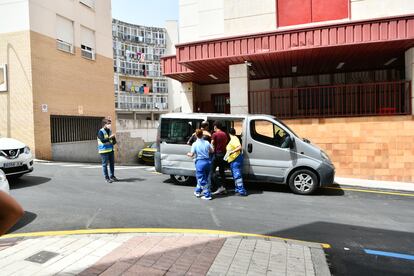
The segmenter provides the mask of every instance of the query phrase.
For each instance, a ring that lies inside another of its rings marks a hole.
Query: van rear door
[[[192,134],[194,133],[196,128],[199,128],[203,119],[161,118],[160,129],[160,148],[161,172],[165,174],[182,175],[193,176],[195,170],[194,165],[194,161],[186,155],[191,149],[187,143]]]

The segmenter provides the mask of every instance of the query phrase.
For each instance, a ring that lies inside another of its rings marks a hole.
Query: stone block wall
[[[287,120],[283,121],[287,124],[301,137],[307,138],[319,146],[327,152],[335,164],[337,176],[344,177],[378,180],[414,182],[414,116],[384,116],[380,117],[369,117],[347,118]]]

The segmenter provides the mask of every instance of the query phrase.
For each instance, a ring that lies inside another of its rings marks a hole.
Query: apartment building
[[[414,68],[414,1],[403,0],[289,0],[180,0],[179,37],[175,55],[163,57],[163,74],[181,83],[172,93],[176,99],[173,108],[182,107],[183,111],[231,113],[251,113],[272,114],[286,121],[300,136],[308,138],[326,150],[332,158],[337,169],[337,176],[371,179],[414,182],[414,127],[413,110],[414,92],[412,84]]]
[[[151,120],[157,120],[160,114],[168,111],[168,85],[167,78],[162,75],[161,64],[161,56],[165,55],[167,44],[167,34],[165,28],[149,27],[132,24],[113,19],[112,25],[113,47],[113,54],[114,58],[113,63],[114,74],[115,106],[117,115],[119,119]]]
[[[96,135],[103,117],[115,118],[113,84],[112,27],[111,0],[0,0],[0,66],[3,70],[3,78],[7,80],[0,87],[0,135],[21,140],[30,146],[36,157],[42,159],[67,160],[93,160],[97,159],[96,146]]]

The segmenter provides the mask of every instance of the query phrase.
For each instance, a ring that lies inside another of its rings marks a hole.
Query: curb
[[[331,248],[330,244],[317,242],[311,242],[299,240],[282,238],[280,237],[266,235],[238,232],[216,230],[200,229],[185,229],[163,228],[115,228],[111,229],[94,229],[74,230],[52,231],[25,233],[8,234],[0,237],[0,240],[4,239],[37,237],[54,236],[98,234],[116,234],[129,233],[154,234],[185,234],[208,235],[216,235],[222,237],[234,237],[259,238],[269,240],[276,240],[283,241],[287,243],[298,243],[313,248],[322,249],[327,249]]]
[[[360,187],[369,188],[383,189],[390,190],[405,191],[414,192],[414,183],[404,182],[383,181],[362,179],[350,178],[335,177],[334,183],[340,185]]]

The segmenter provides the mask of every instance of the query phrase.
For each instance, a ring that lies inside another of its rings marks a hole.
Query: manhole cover
[[[27,261],[42,264],[46,262],[54,257],[58,256],[60,254],[53,252],[45,251],[41,251],[25,259]]]

